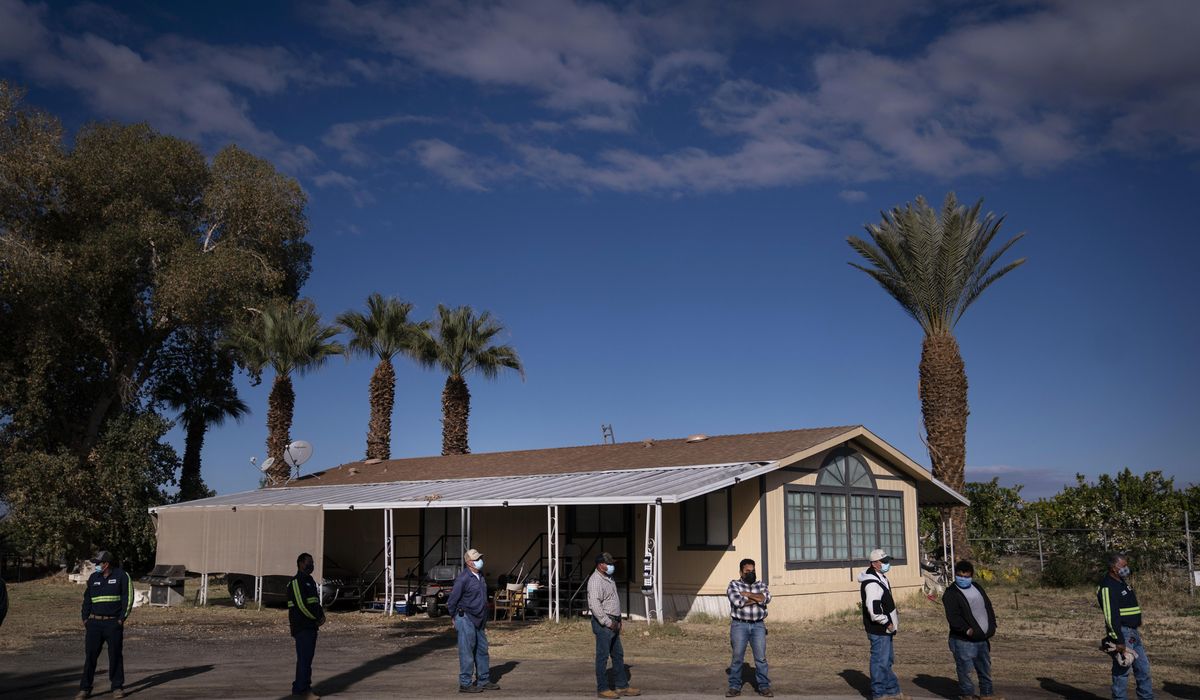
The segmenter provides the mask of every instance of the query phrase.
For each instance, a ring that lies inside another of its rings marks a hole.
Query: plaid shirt
[[[746,584],[740,579],[735,579],[730,581],[727,591],[727,596],[731,605],[731,617],[735,620],[750,622],[763,621],[767,615],[766,605],[771,602],[772,598],[765,581],[757,581],[753,584]],[[743,595],[748,592],[765,595],[765,601],[760,604],[752,601]]]

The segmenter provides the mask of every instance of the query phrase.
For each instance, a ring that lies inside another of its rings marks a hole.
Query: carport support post
[[[385,583],[384,601],[386,608],[386,614],[390,616],[394,613],[395,584],[394,573],[394,532],[393,509],[383,509],[384,531],[384,571]]]
[[[655,616],[658,624],[662,625],[662,580],[663,576],[662,565],[662,509],[661,498],[655,503],[655,518],[654,565],[654,592]]]
[[[547,558],[549,571],[547,585],[547,619],[553,619],[555,623],[559,621],[559,572],[560,568],[559,551],[558,507],[554,505],[547,505]]]

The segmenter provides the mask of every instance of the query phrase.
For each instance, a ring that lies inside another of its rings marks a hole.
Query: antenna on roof
[[[313,452],[313,448],[311,444],[303,440],[298,440],[291,443],[285,447],[283,458],[286,463],[295,470],[295,478],[299,478],[299,467],[310,458]]]
[[[615,439],[612,426],[611,424],[601,424],[602,434],[602,444],[615,444]]]

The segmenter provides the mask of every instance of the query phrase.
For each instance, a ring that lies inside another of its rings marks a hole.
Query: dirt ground
[[[237,610],[215,594],[210,608],[137,608],[128,625],[125,644],[126,689],[136,698],[282,698],[289,690],[295,655],[282,608]],[[1108,698],[1109,662],[1095,647],[1103,631],[1091,590],[1059,591],[995,586],[989,589],[1000,621],[992,652],[996,692],[1010,698]],[[442,697],[456,692],[457,657],[450,621],[334,610],[321,633],[314,670],[315,690],[324,697]],[[83,589],[57,578],[10,585],[11,611],[0,631],[0,698],[70,698],[77,689],[83,650],[78,608]],[[772,686],[779,697],[861,698],[868,693],[867,646],[857,612],[809,623],[769,623],[768,654]],[[583,619],[562,623],[490,622],[491,664],[503,696],[586,697],[594,693],[591,629]],[[628,623],[624,642],[632,683],[648,696],[722,696],[728,659],[727,621],[698,620],[660,626]],[[1200,605],[1186,595],[1158,596],[1140,591],[1147,614],[1144,627],[1157,697],[1200,698]],[[905,692],[917,698],[956,697],[957,689],[940,606],[916,597],[902,604],[895,668]],[[95,689],[107,690],[106,658],[102,655]]]

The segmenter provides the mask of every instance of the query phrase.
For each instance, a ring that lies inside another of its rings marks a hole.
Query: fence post
[[[1195,576],[1193,572],[1194,566],[1192,543],[1192,538],[1190,530],[1189,514],[1185,508],[1184,516],[1185,518],[1185,534],[1187,554],[1187,573],[1189,585],[1189,596],[1194,596],[1195,582]]]
[[[1035,528],[1037,537],[1039,556],[1040,571],[1044,572],[1044,558],[1042,540],[1040,529],[1040,516],[1035,512]]]

